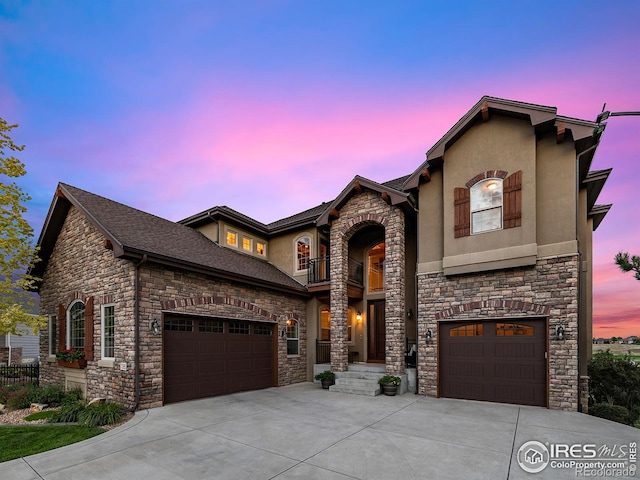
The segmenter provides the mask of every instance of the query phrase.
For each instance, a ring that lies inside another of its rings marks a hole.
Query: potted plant
[[[67,350],[60,351],[56,353],[57,363],[61,366],[69,368],[85,368],[87,364],[87,360],[85,358],[85,354],[83,350],[65,349]]]
[[[315,379],[321,381],[322,387],[324,389],[329,389],[329,387],[335,383],[335,373],[329,370],[326,370],[322,372],[315,375]]]
[[[390,396],[395,396],[398,388],[401,383],[401,378],[397,376],[389,375],[385,375],[380,378],[378,383],[382,386],[383,394]]]

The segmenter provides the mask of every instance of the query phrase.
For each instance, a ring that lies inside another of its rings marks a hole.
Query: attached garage
[[[164,403],[169,403],[270,387],[276,385],[277,381],[275,377],[275,324],[207,317],[202,317],[165,314],[164,321],[163,357],[164,381]]]
[[[520,318],[487,321],[441,322],[439,326],[439,395],[443,397],[542,406],[547,406],[547,362],[546,358],[547,332],[546,319],[533,319]]]

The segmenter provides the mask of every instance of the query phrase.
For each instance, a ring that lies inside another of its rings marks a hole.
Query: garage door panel
[[[260,328],[254,328],[248,321],[234,321],[177,315],[166,315],[165,320],[164,343],[164,402],[168,403],[231,393],[273,386],[274,359],[273,336],[273,326],[269,324],[260,324]]]
[[[535,358],[535,344],[520,342],[506,343],[502,342],[495,344],[495,356],[500,357],[525,358]]]
[[[445,373],[452,377],[460,376],[465,377],[469,377],[484,376],[483,365],[479,363],[457,362],[451,361],[453,362],[448,363],[446,367],[443,367]]]
[[[445,397],[546,406],[546,389],[547,367],[545,355],[546,347],[546,321],[535,319],[508,320],[441,323],[439,327],[440,348],[439,361],[439,381],[440,395]]]

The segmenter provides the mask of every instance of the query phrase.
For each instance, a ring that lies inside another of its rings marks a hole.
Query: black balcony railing
[[[330,277],[330,256],[325,256],[317,258],[313,259],[310,259],[308,263],[308,284],[314,284],[321,283],[329,281]]]
[[[331,359],[330,360],[331,345],[329,341],[316,340],[316,364],[330,363]]]
[[[330,256],[325,256],[313,259],[309,259],[308,264],[308,284],[316,284],[330,281]],[[348,280],[359,285],[363,285],[363,264],[352,259],[348,259]]]

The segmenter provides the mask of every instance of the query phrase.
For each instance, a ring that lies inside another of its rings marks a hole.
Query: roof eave
[[[210,267],[195,263],[169,257],[133,248],[125,247],[124,252],[120,255],[115,256],[133,261],[139,261],[146,255],[147,261],[173,267],[191,271],[220,279],[245,283],[249,285],[268,288],[272,290],[293,294],[306,298],[310,296],[304,285],[300,284],[300,289],[240,274]]]
[[[383,185],[360,176],[356,175],[352,180],[333,201],[327,207],[317,219],[316,224],[319,227],[329,225],[330,221],[331,212],[338,210],[354,195],[358,193],[358,190],[367,189],[375,191],[379,193],[387,193],[390,204],[396,206],[415,206],[415,202],[413,196],[408,193],[399,191],[393,188]]]
[[[593,231],[595,231],[611,208],[612,204],[606,205],[594,205],[592,209],[589,212],[588,217],[593,220]]]

